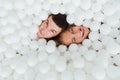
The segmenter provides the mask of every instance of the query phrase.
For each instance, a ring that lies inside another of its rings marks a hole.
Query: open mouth
[[[82,38],[84,35],[84,29],[80,29],[80,34]]]

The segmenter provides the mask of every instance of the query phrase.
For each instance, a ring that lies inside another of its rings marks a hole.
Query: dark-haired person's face
[[[87,27],[79,26],[74,26],[67,29],[67,30],[62,33],[61,32],[61,37],[60,38],[63,44],[65,45],[69,45],[73,43],[76,43],[77,44],[82,42],[88,35],[90,31],[89,30]]]
[[[49,18],[47,19],[41,23],[40,28],[39,26],[39,30],[37,34],[39,38],[51,38],[56,36],[63,30],[58,26],[56,25],[52,18],[52,16],[49,16],[51,17],[47,17]]]

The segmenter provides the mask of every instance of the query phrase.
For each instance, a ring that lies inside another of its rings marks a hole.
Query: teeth
[[[80,32],[81,38],[83,34],[83,31],[81,29]]]

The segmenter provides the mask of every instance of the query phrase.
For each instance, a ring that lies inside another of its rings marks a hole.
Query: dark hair
[[[54,15],[56,14],[50,14],[48,17],[52,16],[52,19],[58,27],[59,27],[63,30],[61,32],[65,31],[69,26],[68,22],[66,21],[66,17],[68,17],[64,14],[59,14],[61,13]],[[59,35],[56,36],[51,38],[46,38],[47,41],[52,40],[54,40],[56,43],[57,45],[57,42],[61,42],[56,40],[60,40],[58,39],[59,37]]]
[[[69,25],[67,21],[66,20],[66,15],[64,14],[59,14],[61,13],[55,15],[53,14],[49,15],[53,17],[52,18],[56,25],[58,25],[61,29],[62,27],[62,31],[66,29]]]

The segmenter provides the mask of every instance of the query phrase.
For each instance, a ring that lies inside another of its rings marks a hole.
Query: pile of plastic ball
[[[0,80],[120,80],[120,0],[0,0]],[[61,13],[67,15],[67,22],[71,24],[81,25],[89,27],[91,31],[87,39],[86,39],[80,44],[71,44],[68,48],[64,45],[59,45],[61,46],[56,47],[56,43],[52,40],[48,41],[48,42],[44,39],[35,40],[37,36],[36,34],[38,30],[38,26],[41,22],[47,18],[50,13],[55,14]]]

